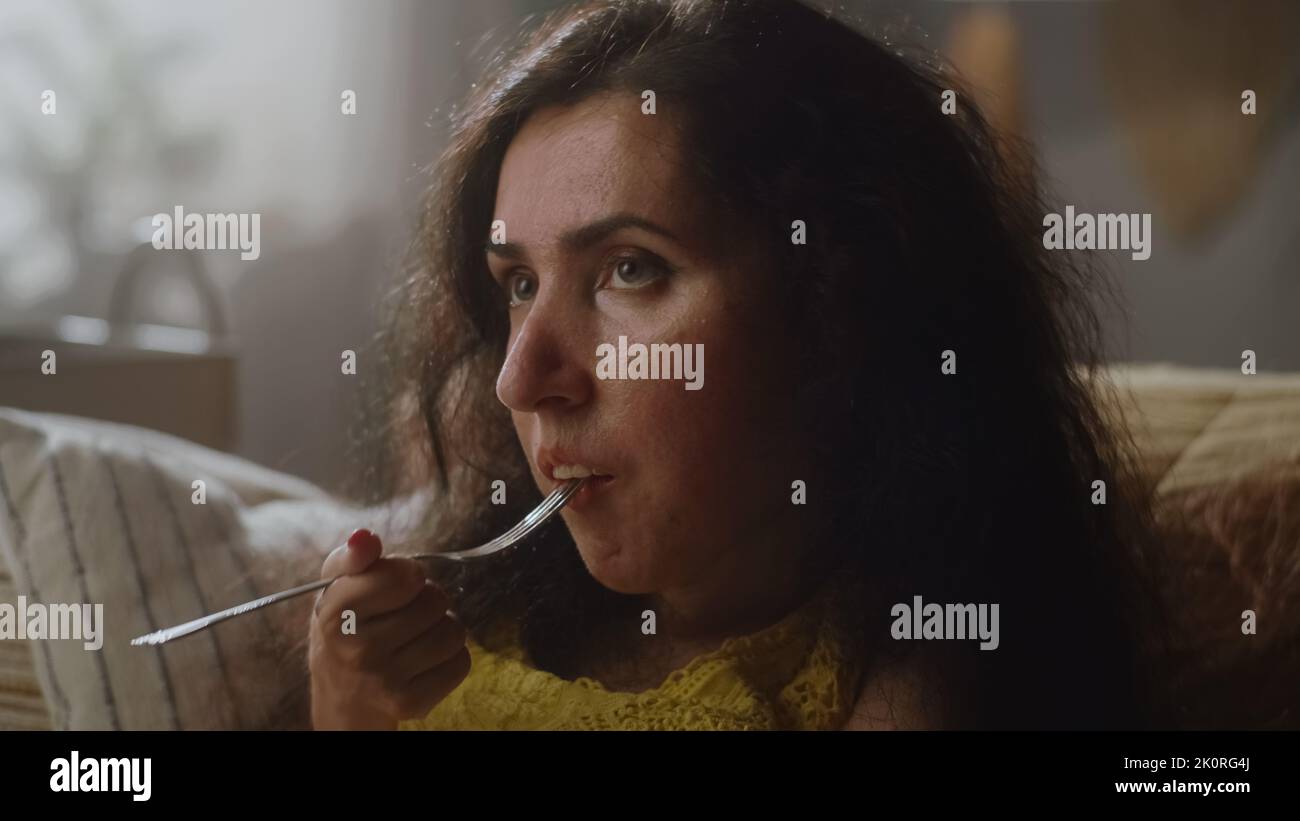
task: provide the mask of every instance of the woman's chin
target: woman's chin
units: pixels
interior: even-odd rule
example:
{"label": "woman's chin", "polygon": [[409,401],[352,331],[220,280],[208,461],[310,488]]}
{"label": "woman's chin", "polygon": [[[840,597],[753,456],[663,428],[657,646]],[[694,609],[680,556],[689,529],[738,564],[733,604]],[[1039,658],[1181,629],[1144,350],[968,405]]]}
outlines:
{"label": "woman's chin", "polygon": [[646,570],[637,560],[633,551],[626,550],[618,545],[579,543],[578,547],[579,553],[588,571],[596,581],[606,588],[618,593],[629,595],[638,595],[652,592],[654,587]]}

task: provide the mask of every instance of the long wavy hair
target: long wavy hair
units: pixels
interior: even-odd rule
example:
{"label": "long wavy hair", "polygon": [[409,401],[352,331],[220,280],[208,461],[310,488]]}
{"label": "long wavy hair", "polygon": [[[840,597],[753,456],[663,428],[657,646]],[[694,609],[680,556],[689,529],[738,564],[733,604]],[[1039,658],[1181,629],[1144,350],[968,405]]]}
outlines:
{"label": "long wavy hair", "polygon": [[[1129,468],[1128,446],[1096,400],[1101,347],[1094,297],[1109,292],[1096,270],[1040,242],[1046,205],[1031,178],[1014,171],[1033,164],[991,129],[969,101],[953,116],[941,112],[942,91],[963,88],[936,58],[883,45],[849,22],[789,0],[599,0],[554,12],[498,56],[452,121],[449,144],[435,167],[409,260],[392,295],[380,343],[383,362],[367,424],[375,457],[358,484],[374,502],[422,488],[432,491],[420,548],[464,547],[502,532],[540,499],[508,415],[493,387],[505,353],[510,321],[484,260],[502,155],[530,114],[546,106],[572,106],[597,93],[656,94],[657,107],[679,116],[684,157],[700,188],[753,229],[737,242],[763,243],[782,279],[790,339],[800,341],[802,366],[792,385],[807,410],[802,420],[832,481],[811,498],[856,571],[892,601],[999,603],[1002,645],[989,653],[963,641],[924,650],[926,676],[950,703],[947,727],[1139,727],[1148,716],[1137,624],[1151,620],[1147,493]],[[639,611],[637,598],[604,589],[587,571],[565,527],[558,522],[528,546],[441,575],[473,637],[487,643],[497,618],[514,619],[523,649],[536,666],[570,678],[584,668],[578,637],[599,621]],[[854,617],[865,634],[863,670],[884,669],[924,644],[889,641],[889,609],[866,608]],[[807,224],[807,245],[789,241],[795,219]],[[507,505],[489,504],[497,480],[505,483]],[[943,351],[955,352],[957,373],[941,373]],[[1105,482],[1105,504],[1095,503],[1097,482]]]}

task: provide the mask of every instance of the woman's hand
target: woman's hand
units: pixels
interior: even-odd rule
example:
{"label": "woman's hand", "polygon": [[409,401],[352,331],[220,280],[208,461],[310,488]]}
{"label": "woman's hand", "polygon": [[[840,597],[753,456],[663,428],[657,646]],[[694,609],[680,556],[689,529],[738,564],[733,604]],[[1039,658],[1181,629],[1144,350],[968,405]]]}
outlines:
{"label": "woman's hand", "polygon": [[464,627],[447,609],[451,600],[441,588],[426,579],[423,568],[414,559],[380,558],[382,546],[378,537],[366,531],[356,531],[345,546],[333,550],[322,566],[322,579],[347,574],[323,590],[310,623],[309,661],[312,697],[312,722],[315,729],[395,729],[399,720],[423,717],[465,679],[471,665]]}

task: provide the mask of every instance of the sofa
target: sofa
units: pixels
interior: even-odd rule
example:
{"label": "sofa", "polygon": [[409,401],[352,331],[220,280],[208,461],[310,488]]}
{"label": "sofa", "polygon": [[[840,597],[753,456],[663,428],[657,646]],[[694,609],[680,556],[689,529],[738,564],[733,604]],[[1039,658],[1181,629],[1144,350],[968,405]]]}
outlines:
{"label": "sofa", "polygon": [[[302,634],[311,596],[260,611],[161,647],[132,647],[129,638],[316,577],[322,557],[357,527],[371,527],[399,544],[430,500],[422,491],[373,509],[355,507],[302,480],[161,433],[89,419],[0,408],[0,601],[103,602],[105,637],[101,651],[87,651],[79,641],[0,641],[0,729],[267,729],[308,727],[307,677]],[[1156,496],[1155,518],[1166,555],[1160,593],[1175,616],[1165,674],[1162,722],[1188,728],[1298,728],[1300,720],[1300,374],[1255,374],[1151,364],[1113,366],[1108,374],[1115,389],[1100,397],[1139,448],[1142,476]],[[1256,614],[1252,632],[1242,630],[1247,609]]]}

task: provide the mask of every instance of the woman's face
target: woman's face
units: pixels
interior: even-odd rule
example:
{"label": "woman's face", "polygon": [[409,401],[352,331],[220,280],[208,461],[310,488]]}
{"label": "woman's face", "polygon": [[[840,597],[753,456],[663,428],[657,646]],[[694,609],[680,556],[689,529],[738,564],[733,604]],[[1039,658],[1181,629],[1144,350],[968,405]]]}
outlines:
{"label": "woman's face", "polygon": [[[777,572],[773,557],[795,553],[801,507],[792,504],[792,481],[807,480],[806,448],[792,436],[790,350],[801,342],[789,334],[754,234],[729,228],[686,176],[673,123],[661,114],[643,115],[638,96],[610,94],[533,114],[507,149],[499,179],[494,216],[505,228],[486,245],[489,267],[510,307],[510,338],[496,393],[508,407],[535,480],[545,494],[573,471],[598,475],[562,513],[589,572],[604,586],[623,593],[652,594],[676,590],[710,591],[756,580],[755,566]],[[677,345],[695,372],[661,373],[658,379],[617,378],[620,337],[628,345]]]}

